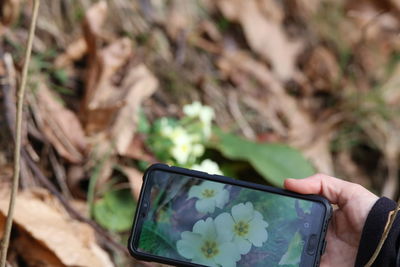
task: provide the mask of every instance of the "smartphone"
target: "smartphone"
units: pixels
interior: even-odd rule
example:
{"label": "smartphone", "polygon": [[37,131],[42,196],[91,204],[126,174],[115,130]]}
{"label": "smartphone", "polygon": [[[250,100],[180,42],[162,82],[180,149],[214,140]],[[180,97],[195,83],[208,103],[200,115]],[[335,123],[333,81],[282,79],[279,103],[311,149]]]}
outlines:
{"label": "smartphone", "polygon": [[251,266],[269,267],[276,266],[318,266],[326,245],[325,237],[332,210],[330,203],[324,198],[316,195],[303,195],[277,188],[245,182],[222,176],[160,164],[156,164],[149,167],[145,174],[128,246],[131,255],[137,259],[158,262],[178,266],[219,266],[226,267],[236,266],[240,267]]}

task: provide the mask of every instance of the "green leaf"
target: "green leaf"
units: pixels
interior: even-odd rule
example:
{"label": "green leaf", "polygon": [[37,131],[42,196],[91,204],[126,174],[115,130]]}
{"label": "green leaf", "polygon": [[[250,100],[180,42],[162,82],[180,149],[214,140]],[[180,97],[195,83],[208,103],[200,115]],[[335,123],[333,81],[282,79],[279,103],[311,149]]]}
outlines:
{"label": "green leaf", "polygon": [[175,254],[176,248],[173,241],[167,238],[172,234],[167,230],[171,230],[171,224],[161,223],[156,224],[150,221],[145,221],[143,225],[139,243],[140,244],[140,248],[147,252],[152,254],[161,256],[170,257]]}
{"label": "green leaf", "polygon": [[146,116],[146,115],[142,109],[139,110],[138,119],[138,123],[137,128],[138,132],[148,134],[150,132],[151,128],[150,124]]}
{"label": "green leaf", "polygon": [[279,263],[279,265],[284,265],[297,266],[301,259],[301,256],[303,247],[304,246],[299,243],[302,241],[301,236],[299,232],[296,232],[289,245],[288,249],[284,255],[282,257]]}
{"label": "green leaf", "polygon": [[215,138],[211,141],[210,145],[221,152],[227,158],[235,160],[243,160],[247,161],[263,176],[265,180],[272,184],[272,185],[282,187],[283,185],[284,178],[303,178],[313,174],[314,170],[310,163],[304,158],[300,152],[284,144],[272,143],[274,144],[258,143],[252,142],[231,134],[222,132],[220,129],[214,129]]}
{"label": "green leaf", "polygon": [[52,75],[53,73],[55,79],[60,83],[63,85],[67,84],[69,78],[67,72],[63,69],[57,69],[52,72]]}
{"label": "green leaf", "polygon": [[93,214],[95,219],[100,225],[109,230],[116,231],[120,232],[129,230],[131,227],[134,214],[136,208],[136,204],[129,189],[125,189],[119,190],[110,191],[105,194],[103,198],[94,204]]}

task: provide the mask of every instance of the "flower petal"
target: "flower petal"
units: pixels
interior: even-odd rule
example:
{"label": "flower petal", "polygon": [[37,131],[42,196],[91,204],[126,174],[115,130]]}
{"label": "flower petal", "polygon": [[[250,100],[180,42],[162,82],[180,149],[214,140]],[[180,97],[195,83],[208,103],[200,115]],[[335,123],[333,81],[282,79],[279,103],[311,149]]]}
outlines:
{"label": "flower petal", "polygon": [[197,201],[196,202],[195,206],[197,210],[198,211],[202,213],[213,213],[215,209],[215,204],[216,204],[214,199],[212,198],[203,198],[205,199],[200,199]]}
{"label": "flower petal", "polygon": [[268,223],[264,220],[262,214],[260,212],[256,211],[254,211],[254,215],[253,220],[255,219],[260,220],[263,222],[264,226],[264,227],[268,227]]}
{"label": "flower petal", "polygon": [[229,243],[224,243],[219,246],[219,252],[214,258],[215,262],[219,264],[223,267],[235,267],[238,260],[240,260],[240,254],[237,249],[234,243],[228,242]]}
{"label": "flower petal", "polygon": [[239,236],[235,236],[234,241],[240,254],[244,255],[248,253],[250,251],[251,247],[251,243],[247,240]]}
{"label": "flower petal", "polygon": [[245,222],[249,222],[253,217],[254,211],[252,203],[248,202],[245,204],[241,203],[232,207],[232,215],[236,223],[237,222],[241,221]]}
{"label": "flower petal", "polygon": [[201,186],[197,185],[195,185],[191,187],[188,193],[188,197],[191,198],[195,197],[200,198],[202,198],[202,190]]}
{"label": "flower petal", "polygon": [[202,184],[203,188],[212,189],[218,192],[222,190],[224,188],[225,184],[211,181],[204,181]]}
{"label": "flower petal", "polygon": [[208,258],[204,257],[200,252],[195,258],[193,258],[192,262],[207,266],[216,267],[218,267],[218,265],[212,258]]}
{"label": "flower petal", "polygon": [[228,242],[232,241],[234,233],[233,230],[234,226],[234,222],[232,216],[228,213],[225,212],[217,216],[214,221],[218,235],[218,240],[221,242]]}
{"label": "flower petal", "polygon": [[187,231],[181,233],[181,240],[177,241],[176,245],[178,253],[182,256],[189,259],[193,259],[195,256],[196,250],[197,252],[200,248],[201,244],[201,235]]}
{"label": "flower petal", "polygon": [[222,209],[224,206],[229,200],[229,193],[226,189],[222,189],[216,196],[215,199],[216,205],[217,207]]}
{"label": "flower petal", "polygon": [[203,240],[206,239],[216,239],[216,231],[214,222],[211,217],[210,217],[205,220],[200,220],[195,223],[193,227],[193,232],[201,235]]}
{"label": "flower petal", "polygon": [[249,228],[248,239],[254,246],[258,247],[262,246],[263,242],[267,241],[268,237],[268,234],[265,228],[269,225],[268,224],[257,216],[257,218],[255,218],[251,221],[249,223]]}

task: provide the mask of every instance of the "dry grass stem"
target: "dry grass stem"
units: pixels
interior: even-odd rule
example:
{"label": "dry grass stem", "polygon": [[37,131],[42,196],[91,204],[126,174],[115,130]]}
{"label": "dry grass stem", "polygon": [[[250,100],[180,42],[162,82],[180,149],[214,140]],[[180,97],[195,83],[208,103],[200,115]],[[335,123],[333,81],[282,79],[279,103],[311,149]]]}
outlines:
{"label": "dry grass stem", "polygon": [[388,220],[381,238],[376,249],[370,259],[365,266],[366,267],[370,267],[374,263],[380,252],[383,246],[392,227],[395,220],[400,209],[400,199],[399,199],[395,210],[389,213]]}
{"label": "dry grass stem", "polygon": [[4,236],[1,252],[1,258],[0,267],[6,267],[7,253],[8,249],[13,219],[14,209],[16,199],[16,195],[18,191],[19,183],[20,172],[21,140],[22,118],[23,107],[26,83],[27,79],[28,70],[31,54],[33,41],[36,25],[39,7],[39,0],[34,0],[33,10],[27,45],[25,54],[24,59],[24,63],[21,83],[18,91],[17,106],[17,118],[15,136],[14,163],[12,190],[11,190],[9,206],[6,223],[5,225]]}

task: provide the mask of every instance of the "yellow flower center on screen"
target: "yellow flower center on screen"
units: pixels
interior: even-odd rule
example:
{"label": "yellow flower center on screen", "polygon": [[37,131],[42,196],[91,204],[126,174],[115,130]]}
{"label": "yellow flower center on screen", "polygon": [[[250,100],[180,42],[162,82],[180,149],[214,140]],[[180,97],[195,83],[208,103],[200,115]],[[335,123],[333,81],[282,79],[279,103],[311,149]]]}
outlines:
{"label": "yellow flower center on screen", "polygon": [[239,236],[244,236],[248,234],[249,230],[249,224],[242,221],[240,221],[234,225],[234,232]]}
{"label": "yellow flower center on screen", "polygon": [[211,258],[218,254],[219,252],[216,242],[212,241],[205,241],[202,247],[201,248],[202,253],[203,253],[206,258]]}
{"label": "yellow flower center on screen", "polygon": [[202,193],[202,196],[205,198],[210,198],[214,196],[215,195],[215,191],[212,189],[204,189]]}

